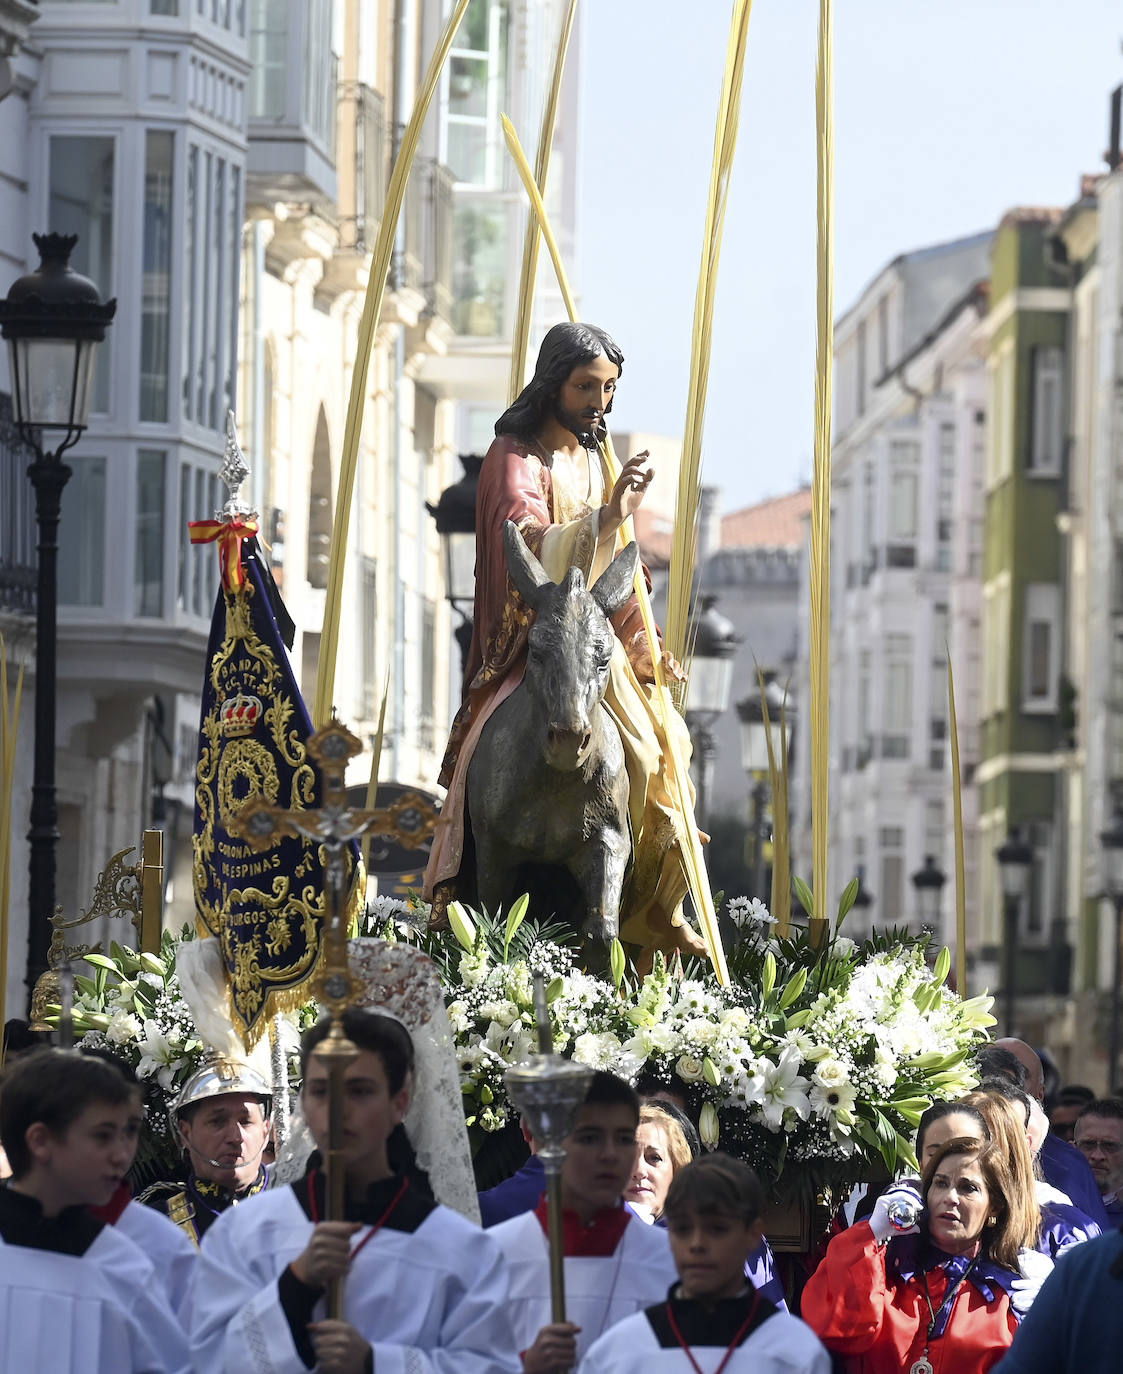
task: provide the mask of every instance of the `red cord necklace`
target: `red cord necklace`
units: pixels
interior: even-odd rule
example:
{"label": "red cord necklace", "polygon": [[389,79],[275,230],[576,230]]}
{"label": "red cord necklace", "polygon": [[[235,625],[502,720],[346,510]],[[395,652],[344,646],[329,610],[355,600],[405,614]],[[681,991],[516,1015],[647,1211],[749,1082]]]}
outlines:
{"label": "red cord necklace", "polygon": [[[407,1190],[409,1183],[408,1177],[403,1177],[398,1190],[386,1209],[376,1222],[372,1224],[370,1231],[351,1252],[351,1263],[378,1232],[389,1219]],[[314,1169],[309,1173],[309,1208],[313,1225],[318,1224],[320,1220],[316,1195],[316,1185],[318,1170]]]}
{"label": "red cord necklace", "polygon": [[[745,1320],[735,1334],[724,1355],[713,1374],[722,1374],[754,1319],[758,1298],[757,1291],[753,1289],[751,1299],[750,1310]],[[705,1374],[682,1334],[674,1314],[672,1305],[669,1300],[666,1306],[666,1314],[671,1330],[690,1363],[696,1374]]]}

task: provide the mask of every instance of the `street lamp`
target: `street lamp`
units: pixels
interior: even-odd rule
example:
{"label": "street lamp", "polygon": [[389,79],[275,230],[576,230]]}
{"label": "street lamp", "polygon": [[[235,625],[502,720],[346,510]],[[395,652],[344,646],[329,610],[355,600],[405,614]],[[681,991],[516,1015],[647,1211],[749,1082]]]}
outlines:
{"label": "street lamp", "polygon": [[29,996],[40,973],[46,969],[50,923],[55,907],[56,846],[59,837],[55,781],[57,627],[57,537],[62,491],[72,472],[60,459],[86,429],[97,348],[115,314],[116,301],[101,302],[96,284],[69,269],[69,258],[78,237],[49,234],[32,236],[41,260],[37,270],[18,279],[0,303],[0,336],[8,340],[14,416],[19,435],[36,453],[27,471],[35,491],[38,545],[34,768],[29,838],[30,844],[29,922],[27,981]]}
{"label": "street lamp", "polygon": [[1003,945],[1004,965],[1005,1021],[1004,1033],[1008,1037],[1014,1036],[1016,995],[1016,948],[1020,907],[1026,894],[1034,852],[1022,838],[1019,827],[1012,826],[1004,843],[995,850],[995,857],[998,862],[1004,902],[1003,910],[1004,918]]}
{"label": "street lamp", "polygon": [[1108,1052],[1108,1091],[1112,1096],[1116,1093],[1118,1082],[1118,1061],[1120,1045],[1120,982],[1123,975],[1121,948],[1123,937],[1123,813],[1117,804],[1109,827],[1100,836],[1105,855],[1105,871],[1107,891],[1114,907],[1113,961]]}
{"label": "street lamp", "polygon": [[911,881],[916,891],[922,929],[926,928],[933,933],[938,932],[940,921],[940,911],[942,890],[946,882],[946,875],[937,865],[933,855],[925,855],[923,867],[911,875]]}
{"label": "street lamp", "polygon": [[472,635],[471,607],[474,601],[475,587],[476,525],[476,495],[483,458],[473,454],[460,454],[460,460],[464,468],[464,475],[442,492],[436,504],[426,503],[427,510],[434,519],[442,545],[447,600],[461,619],[454,633],[460,649],[462,673],[466,675]]}
{"label": "street lamp", "polygon": [[712,733],[712,726],[728,707],[732,688],[733,660],[739,639],[731,622],[715,609],[717,596],[706,593],[696,623],[694,645],[685,696],[686,716],[694,740],[697,786],[696,814],[700,826],[705,822],[715,748]]}
{"label": "street lamp", "polygon": [[[790,751],[794,712],[785,689],[778,684],[775,673],[764,673],[764,702],[759,694],[754,694],[737,703],[735,708],[741,723],[742,766],[750,782],[751,818],[750,824],[754,847],[753,874],[753,896],[765,901],[764,849],[765,829],[764,810],[769,788],[769,741],[771,741],[771,755],[778,768],[783,768],[780,717],[784,716],[787,747]],[[768,705],[768,724],[765,723],[764,703]]]}

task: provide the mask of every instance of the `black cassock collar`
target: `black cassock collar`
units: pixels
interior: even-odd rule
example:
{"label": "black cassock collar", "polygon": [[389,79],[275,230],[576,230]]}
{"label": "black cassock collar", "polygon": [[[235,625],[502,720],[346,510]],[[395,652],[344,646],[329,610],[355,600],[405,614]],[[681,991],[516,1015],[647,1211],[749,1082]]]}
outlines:
{"label": "black cassock collar", "polygon": [[1,1187],[0,1192],[0,1234],[5,1244],[80,1257],[85,1254],[102,1230],[104,1224],[94,1217],[81,1205],[66,1208],[54,1217],[45,1217],[39,1200],[8,1187]]}

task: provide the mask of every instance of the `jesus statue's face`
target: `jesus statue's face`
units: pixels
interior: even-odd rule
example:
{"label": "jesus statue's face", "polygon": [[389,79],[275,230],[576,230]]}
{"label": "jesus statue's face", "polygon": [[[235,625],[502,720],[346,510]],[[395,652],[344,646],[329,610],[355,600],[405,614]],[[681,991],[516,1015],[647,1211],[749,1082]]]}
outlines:
{"label": "jesus statue's face", "polygon": [[556,420],[583,443],[593,440],[611,406],[619,375],[619,367],[601,355],[575,367],[560,388],[554,404],[554,415]]}

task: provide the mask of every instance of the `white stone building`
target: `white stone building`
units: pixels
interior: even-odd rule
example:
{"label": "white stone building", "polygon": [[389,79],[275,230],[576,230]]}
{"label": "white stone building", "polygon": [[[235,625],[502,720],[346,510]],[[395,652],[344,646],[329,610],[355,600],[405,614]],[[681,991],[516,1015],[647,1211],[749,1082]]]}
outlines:
{"label": "white stone building", "polygon": [[[49,228],[81,235],[73,263],[119,304],[99,365],[90,429],[71,453],[61,532],[57,781],[60,812],[58,899],[69,917],[87,902],[95,877],[113,851],[138,842],[144,825],[164,826],[169,860],[169,924],[192,918],[189,858],[199,688],[218,575],[214,548],[187,545],[185,523],[215,512],[226,409],[236,409],[266,541],[297,627],[296,672],[310,700],[323,618],[326,555],[363,294],[392,155],[449,6],[444,0],[112,0],[0,1],[0,121],[0,293],[35,264],[30,232]],[[454,454],[478,447],[505,402],[525,210],[496,119],[506,109],[532,149],[564,5],[558,0],[472,0],[422,138],[371,362],[349,544],[335,704],[362,736],[372,734],[387,670],[391,684],[382,778],[432,789],[458,685],[438,540],[426,507],[458,473]],[[34,517],[24,455],[4,425],[7,357],[0,364],[0,622],[13,660],[28,663],[14,804],[8,1006],[22,1005],[34,659]],[[573,241],[578,33],[572,41],[549,196],[562,243]],[[546,270],[538,316],[548,323],[560,316]]]}
{"label": "white stone building", "polygon": [[[953,656],[964,780],[977,760],[980,677],[979,634],[982,540],[982,458],[985,429],[986,369],[974,339],[989,273],[990,234],[981,234],[900,256],[880,272],[835,326],[835,420],[833,436],[829,909],[851,877],[860,871],[873,905],[848,917],[851,936],[867,925],[920,924],[911,877],[931,854],[946,875],[953,873],[946,645]],[[793,869],[810,881],[812,867],[808,693],[807,560],[800,601],[800,661],[797,672],[801,744],[793,777]],[[954,911],[950,883],[942,895],[944,935]],[[968,870],[968,901],[976,887]],[[965,800],[967,828],[975,821]]]}

